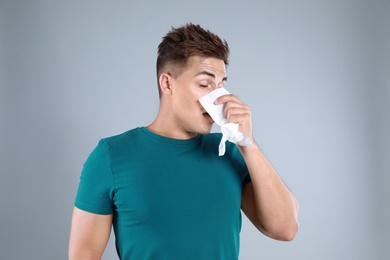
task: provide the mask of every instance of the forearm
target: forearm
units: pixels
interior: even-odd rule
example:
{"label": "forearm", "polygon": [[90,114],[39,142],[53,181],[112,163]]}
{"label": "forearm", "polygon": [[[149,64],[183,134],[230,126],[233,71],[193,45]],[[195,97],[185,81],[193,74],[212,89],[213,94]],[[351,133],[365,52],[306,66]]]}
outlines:
{"label": "forearm", "polygon": [[283,240],[291,240],[296,234],[298,227],[297,214],[298,216],[298,204],[295,197],[280,177],[271,164],[266,158],[257,144],[253,144],[252,146],[242,147],[239,148],[244,158],[250,174],[253,188],[253,197],[255,210],[258,221],[266,232],[272,237]]}
{"label": "forearm", "polygon": [[229,122],[239,124],[239,131],[248,137],[254,143],[250,146],[238,146],[244,158],[252,180],[252,184],[244,188],[241,207],[254,223],[259,230],[274,238],[282,240],[291,240],[296,234],[298,227],[297,217],[298,211],[298,205],[295,197],[285,184],[269,162],[253,139],[252,133],[251,112],[250,108],[239,100],[236,96],[230,94],[219,97],[214,104],[224,104],[224,112]]}

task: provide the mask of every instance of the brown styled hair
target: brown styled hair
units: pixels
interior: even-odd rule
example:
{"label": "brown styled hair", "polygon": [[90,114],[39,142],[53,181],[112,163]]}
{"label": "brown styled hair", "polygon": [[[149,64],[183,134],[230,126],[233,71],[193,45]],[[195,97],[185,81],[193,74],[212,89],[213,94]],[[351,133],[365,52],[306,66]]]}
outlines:
{"label": "brown styled hair", "polygon": [[164,36],[162,41],[158,47],[158,54],[156,67],[158,80],[162,73],[168,71],[172,77],[179,77],[186,67],[188,59],[193,56],[209,57],[219,59],[224,61],[225,65],[228,65],[229,52],[230,52],[227,42],[208,30],[204,29],[200,26],[188,22],[186,25],[178,28],[174,28]]}

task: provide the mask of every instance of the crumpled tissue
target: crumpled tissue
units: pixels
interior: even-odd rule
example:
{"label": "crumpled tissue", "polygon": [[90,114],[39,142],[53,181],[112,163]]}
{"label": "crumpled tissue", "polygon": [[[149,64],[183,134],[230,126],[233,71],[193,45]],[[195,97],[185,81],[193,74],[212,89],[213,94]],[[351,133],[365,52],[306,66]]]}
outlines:
{"label": "crumpled tissue", "polygon": [[226,150],[225,142],[228,141],[243,146],[248,146],[253,144],[248,137],[242,133],[238,131],[239,127],[239,124],[229,122],[223,113],[224,104],[214,104],[214,101],[221,96],[229,93],[226,89],[222,87],[215,90],[211,92],[199,99],[200,103],[215,122],[215,123],[221,127],[222,137],[219,146],[219,156],[225,155],[225,148]]}

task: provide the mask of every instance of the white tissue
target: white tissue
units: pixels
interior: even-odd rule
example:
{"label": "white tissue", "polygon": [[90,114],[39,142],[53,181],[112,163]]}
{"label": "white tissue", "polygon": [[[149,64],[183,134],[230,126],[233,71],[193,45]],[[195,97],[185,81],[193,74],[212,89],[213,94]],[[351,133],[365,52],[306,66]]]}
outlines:
{"label": "white tissue", "polygon": [[248,146],[252,144],[249,138],[240,132],[238,130],[240,125],[235,123],[230,123],[224,115],[223,110],[224,104],[219,104],[217,105],[213,103],[217,98],[223,95],[230,94],[225,88],[219,88],[198,99],[207,112],[215,122],[217,125],[221,126],[221,130],[222,136],[219,146],[219,156],[225,155],[225,142],[228,141],[235,143],[242,146]]}

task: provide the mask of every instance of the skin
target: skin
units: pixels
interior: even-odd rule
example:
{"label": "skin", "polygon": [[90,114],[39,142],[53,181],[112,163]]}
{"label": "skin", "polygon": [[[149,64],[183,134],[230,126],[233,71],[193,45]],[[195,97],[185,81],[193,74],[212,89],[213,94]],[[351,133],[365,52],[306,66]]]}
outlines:
{"label": "skin", "polygon": [[191,57],[188,62],[187,69],[179,76],[175,78],[168,73],[161,73],[159,80],[159,85],[162,93],[159,112],[154,122],[146,127],[151,131],[161,135],[177,139],[189,139],[194,137],[198,134],[206,134],[210,132],[213,123],[205,118],[205,110],[198,100],[203,96],[215,89],[224,86],[226,82],[226,68],[223,60],[211,59],[207,59],[199,57]]}
{"label": "skin", "polygon": [[[298,204],[296,199],[267,159],[254,139],[252,133],[251,112],[250,107],[244,104],[233,94],[222,96],[215,101],[216,104],[224,104],[224,112],[229,122],[239,123],[239,131],[249,137],[253,144],[249,146],[238,146],[245,160],[252,181],[243,188],[241,209],[258,230],[270,237],[278,240],[287,241],[294,239],[299,225],[297,220],[298,210]],[[222,60],[194,56],[189,59],[186,70],[180,75],[176,77],[172,77],[168,70],[159,76],[159,85],[161,92],[160,107],[157,117],[147,128],[154,133],[164,136],[177,139],[189,139],[194,137],[198,134],[206,134],[210,132],[213,124],[198,100],[209,92],[225,85],[227,79],[226,66]],[[106,246],[111,231],[112,221],[112,215],[99,215],[90,213],[74,208],[69,249],[69,259],[100,259]]]}
{"label": "skin", "polygon": [[101,259],[102,256],[110,236],[112,223],[113,215],[100,215],[87,212],[74,207],[72,218],[71,233],[70,232],[69,250],[68,254],[70,260],[83,260],[81,259],[90,260]]}

